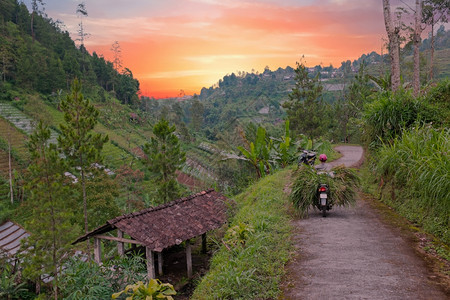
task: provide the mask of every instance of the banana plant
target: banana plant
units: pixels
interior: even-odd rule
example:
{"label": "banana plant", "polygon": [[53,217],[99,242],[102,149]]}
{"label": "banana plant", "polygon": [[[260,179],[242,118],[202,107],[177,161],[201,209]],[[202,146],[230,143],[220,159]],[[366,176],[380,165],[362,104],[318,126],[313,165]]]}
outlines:
{"label": "banana plant", "polygon": [[281,139],[275,138],[271,138],[274,142],[274,148],[273,146],[274,152],[273,157],[276,162],[283,168],[294,162],[297,156],[296,145],[292,142],[292,138],[290,136],[289,121],[287,120],[285,124],[285,131],[284,135]]}
{"label": "banana plant", "polygon": [[272,141],[267,139],[266,138],[266,130],[262,127],[258,127],[255,141],[249,143],[249,149],[245,149],[244,147],[240,146],[237,147],[240,152],[245,156],[245,160],[249,162],[255,169],[257,174],[257,177],[260,178],[270,173],[271,169],[270,160],[270,154],[272,146]]}

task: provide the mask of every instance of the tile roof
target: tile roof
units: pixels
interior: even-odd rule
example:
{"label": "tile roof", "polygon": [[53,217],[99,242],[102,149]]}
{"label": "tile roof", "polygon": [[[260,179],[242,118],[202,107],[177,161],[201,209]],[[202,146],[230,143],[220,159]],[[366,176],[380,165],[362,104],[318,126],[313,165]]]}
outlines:
{"label": "tile roof", "polygon": [[0,225],[0,255],[14,256],[19,249],[21,244],[21,240],[31,235],[20,226],[13,222],[8,221]]}
{"label": "tile roof", "polygon": [[120,216],[109,221],[104,225],[79,238],[73,244],[83,241],[90,237],[111,231],[116,228],[127,234],[132,238],[154,251],[159,252],[168,247],[179,244],[183,241],[193,238],[214,229],[218,228],[226,222],[227,218],[226,212],[228,199],[221,194],[211,189],[152,208]]}

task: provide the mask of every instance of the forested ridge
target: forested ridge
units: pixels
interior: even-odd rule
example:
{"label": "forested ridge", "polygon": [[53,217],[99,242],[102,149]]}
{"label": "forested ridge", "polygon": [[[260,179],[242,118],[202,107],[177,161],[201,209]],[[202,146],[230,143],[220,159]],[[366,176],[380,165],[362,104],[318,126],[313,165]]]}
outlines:
{"label": "forested ridge", "polygon": [[30,14],[24,3],[19,4],[16,0],[6,0],[1,2],[1,31],[2,83],[2,98],[14,98],[14,94],[7,94],[9,84],[16,88],[34,91],[47,95],[57,92],[61,89],[65,90],[69,89],[71,81],[77,77],[85,81],[85,89],[89,91],[95,99],[101,100],[105,98],[104,92],[112,92],[115,97],[125,104],[129,104],[138,99],[136,94],[139,89],[139,83],[128,69],[120,70],[115,69],[112,62],[107,61],[95,53],[89,54],[83,44],[77,47],[61,21],[56,21],[46,17],[44,12],[38,9]]}
{"label": "forested ridge", "polygon": [[[195,296],[200,298],[202,292],[219,297],[245,296],[245,287],[236,292],[235,286],[248,286],[253,293],[271,297],[278,295],[282,269],[271,280],[271,268],[281,268],[289,257],[289,244],[280,243],[288,237],[290,212],[283,209],[291,206],[287,195],[279,193],[289,184],[301,149],[313,149],[334,158],[332,144],[350,142],[364,145],[369,152],[364,184],[366,189],[403,214],[412,222],[448,245],[448,211],[449,169],[448,151],[450,48],[450,33],[441,26],[434,37],[434,65],[429,66],[430,36],[420,43],[420,94],[413,95],[413,43],[406,39],[400,50],[401,88],[393,92],[388,54],[368,53],[353,61],[343,61],[340,66],[308,66],[307,58],[300,57],[295,67],[246,71],[227,74],[213,86],[202,88],[198,95],[167,99],[156,99],[140,95],[139,82],[128,68],[104,59],[101,54],[89,53],[82,43],[86,33],[81,30],[76,41],[72,40],[62,22],[53,20],[44,14],[44,2],[35,0],[32,12],[19,0],[1,0],[0,8],[0,225],[8,219],[16,222],[33,235],[24,247],[35,247],[23,255],[20,276],[30,281],[20,283],[18,270],[0,266],[0,281],[10,290],[3,292],[21,299],[33,299],[42,283],[41,297],[77,299],[78,295],[108,299],[112,293],[145,278],[145,266],[139,256],[109,262],[109,271],[79,260],[67,261],[67,253],[92,252],[92,245],[71,246],[75,238],[120,215],[155,206],[212,187],[238,200],[228,226],[208,243],[220,253],[213,261],[213,272],[206,276]],[[269,258],[274,265],[251,260],[252,272],[237,267],[252,259],[253,254],[278,243],[282,246],[277,260],[276,248]],[[104,245],[104,256],[114,256],[113,243]],[[42,274],[52,275],[54,284],[42,281]],[[439,251],[448,259],[448,248],[433,245]],[[266,211],[267,207],[278,211],[276,215]],[[276,222],[283,222],[282,230],[277,230]],[[435,178],[441,178],[444,184],[436,185]],[[60,271],[63,265],[68,270],[65,275]],[[124,267],[113,272],[115,264]],[[79,6],[74,13],[86,10]]]}

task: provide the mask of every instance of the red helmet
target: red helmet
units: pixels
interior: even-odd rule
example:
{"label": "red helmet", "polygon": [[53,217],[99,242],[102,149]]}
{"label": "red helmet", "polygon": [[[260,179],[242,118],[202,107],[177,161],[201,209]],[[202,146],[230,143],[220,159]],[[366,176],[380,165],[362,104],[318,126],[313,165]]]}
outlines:
{"label": "red helmet", "polygon": [[327,158],[328,157],[324,154],[320,154],[319,159],[321,162],[326,162]]}

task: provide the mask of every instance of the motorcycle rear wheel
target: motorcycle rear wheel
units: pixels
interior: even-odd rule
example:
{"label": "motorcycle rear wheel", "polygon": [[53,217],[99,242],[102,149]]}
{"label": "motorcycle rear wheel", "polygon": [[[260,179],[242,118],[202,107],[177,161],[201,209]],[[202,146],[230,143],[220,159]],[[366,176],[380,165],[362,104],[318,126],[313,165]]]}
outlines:
{"label": "motorcycle rear wheel", "polygon": [[325,217],[326,217],[326,210],[327,212],[326,206],[322,206],[321,208],[322,212],[322,216]]}

